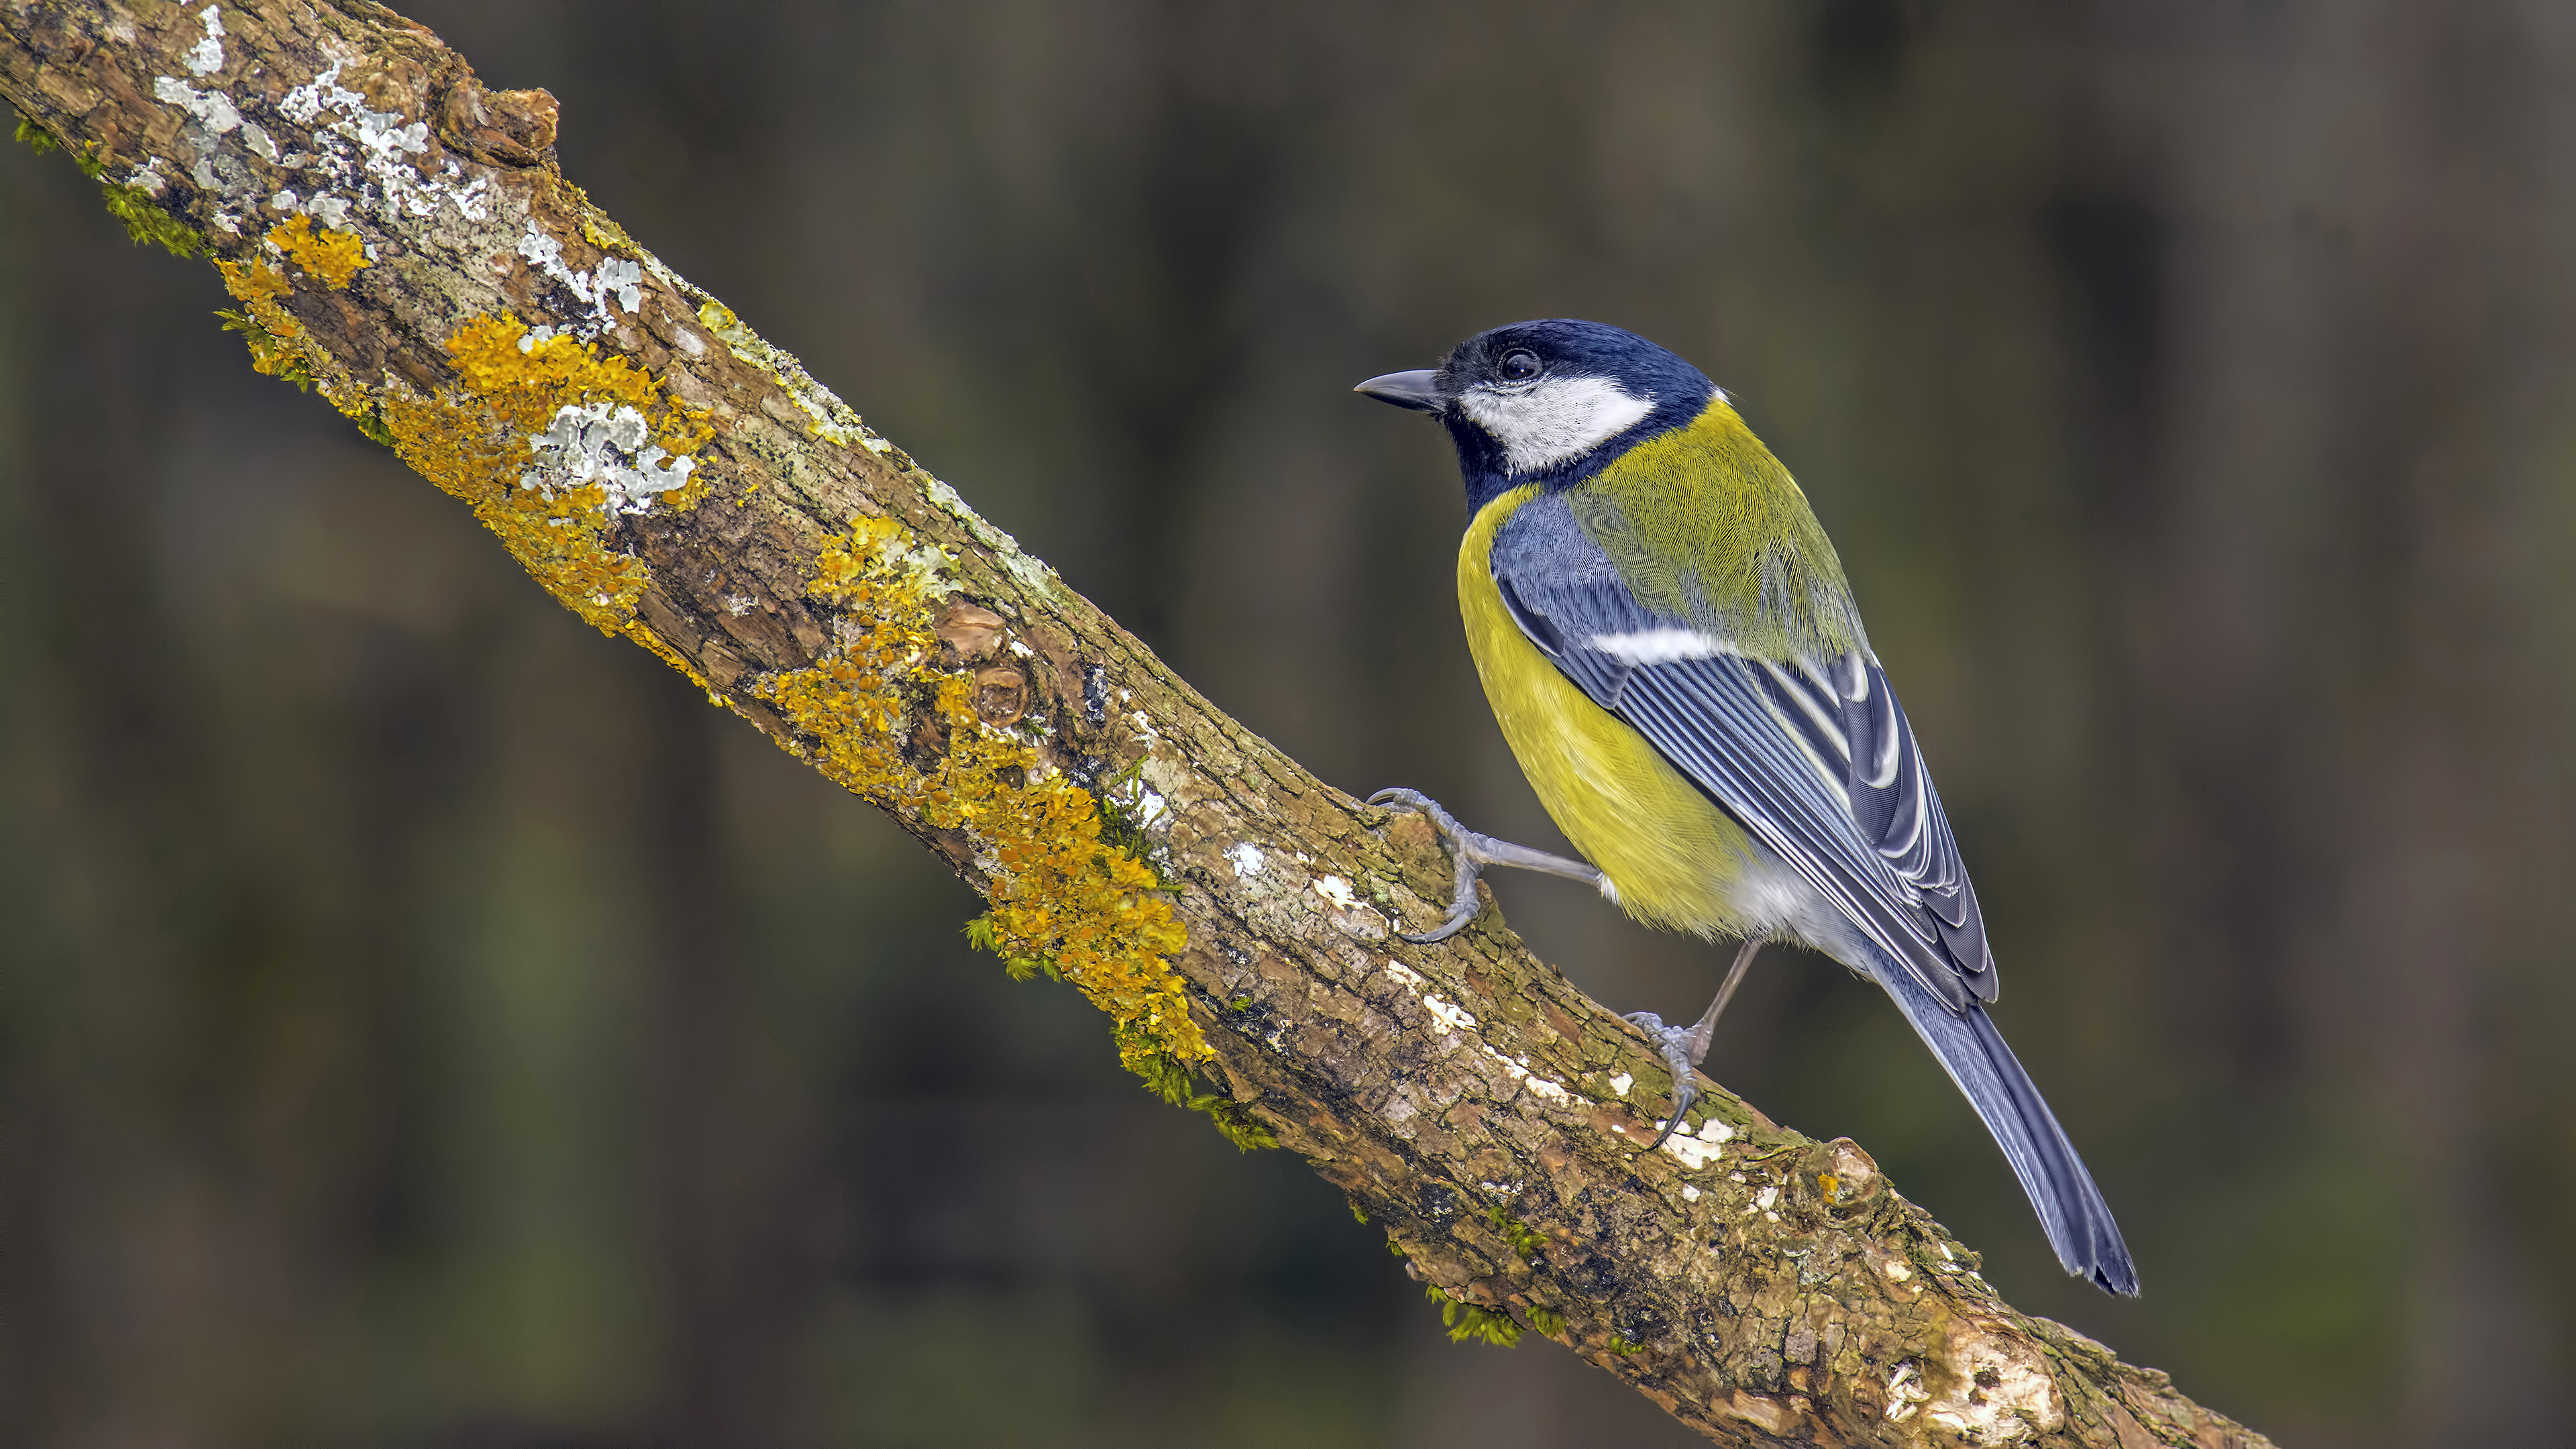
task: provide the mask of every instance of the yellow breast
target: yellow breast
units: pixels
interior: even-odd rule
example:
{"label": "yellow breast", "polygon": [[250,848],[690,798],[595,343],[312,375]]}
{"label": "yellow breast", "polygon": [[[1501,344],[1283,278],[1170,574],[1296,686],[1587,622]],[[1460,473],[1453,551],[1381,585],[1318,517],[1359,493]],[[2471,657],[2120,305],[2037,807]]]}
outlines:
{"label": "yellow breast", "polygon": [[1466,633],[1483,685],[1507,741],[1542,803],[1579,853],[1608,876],[1621,906],[1641,921],[1705,935],[1736,935],[1745,924],[1727,901],[1728,890],[1751,866],[1751,839],[1630,727],[1596,705],[1531,643],[1512,620],[1491,575],[1490,554],[1497,529],[1538,490],[1533,485],[1505,493],[1484,507],[1470,524],[1460,550],[1458,582]]}

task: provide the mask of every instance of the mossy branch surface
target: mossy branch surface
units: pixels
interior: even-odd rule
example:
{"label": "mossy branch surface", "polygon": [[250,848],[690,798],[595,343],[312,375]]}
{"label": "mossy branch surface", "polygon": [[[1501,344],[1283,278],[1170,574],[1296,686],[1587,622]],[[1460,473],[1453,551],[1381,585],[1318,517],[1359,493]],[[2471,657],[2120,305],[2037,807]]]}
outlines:
{"label": "mossy branch surface", "polygon": [[1857,1145],[1806,1140],[1717,1089],[1665,1148],[1645,1154],[1671,1086],[1655,1050],[1486,918],[1441,947],[1405,945],[1391,926],[1437,919],[1448,868],[1418,818],[1386,818],[1318,780],[1218,711],[725,307],[640,248],[557,170],[551,95],[490,91],[429,31],[380,6],[273,0],[203,6],[0,0],[0,92],[19,113],[18,140],[77,163],[137,240],[213,261],[237,306],[220,315],[260,371],[313,391],[467,508],[566,608],[662,657],[720,705],[890,814],[988,898],[970,933],[1017,974],[1060,978],[1110,1017],[1109,1045],[1159,1096],[1206,1113],[1238,1145],[1292,1149],[1346,1193],[1467,1338],[1553,1337],[1721,1443],[2253,1446],[2265,1442],[2064,1327],[2014,1312],[1977,1276],[1975,1257],[1891,1188]]}

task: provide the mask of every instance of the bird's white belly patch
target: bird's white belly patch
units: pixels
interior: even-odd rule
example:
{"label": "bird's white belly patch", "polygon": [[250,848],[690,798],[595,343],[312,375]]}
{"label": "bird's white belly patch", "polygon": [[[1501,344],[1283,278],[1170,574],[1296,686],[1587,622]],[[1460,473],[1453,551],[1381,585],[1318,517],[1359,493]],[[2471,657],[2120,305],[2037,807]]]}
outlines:
{"label": "bird's white belly patch", "polygon": [[1856,970],[1867,971],[1868,949],[1856,929],[1822,892],[1771,852],[1756,845],[1751,862],[1729,886],[1727,901],[1746,923],[1745,933],[1809,946]]}

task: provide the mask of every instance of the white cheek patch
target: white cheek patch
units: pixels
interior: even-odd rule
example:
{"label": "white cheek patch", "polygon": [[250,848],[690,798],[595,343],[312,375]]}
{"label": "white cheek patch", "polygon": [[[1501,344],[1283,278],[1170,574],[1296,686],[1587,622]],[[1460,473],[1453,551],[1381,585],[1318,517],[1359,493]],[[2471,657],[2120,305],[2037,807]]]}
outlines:
{"label": "white cheek patch", "polygon": [[1519,474],[1538,470],[1580,455],[1645,418],[1653,410],[1654,398],[1633,396],[1612,379],[1593,377],[1547,378],[1506,391],[1472,388],[1458,398],[1458,407],[1502,445],[1509,473]]}
{"label": "white cheek patch", "polygon": [[1735,654],[1737,650],[1729,642],[1699,631],[1677,627],[1660,627],[1629,632],[1597,634],[1590,639],[1590,647],[1631,667],[1647,667]]}

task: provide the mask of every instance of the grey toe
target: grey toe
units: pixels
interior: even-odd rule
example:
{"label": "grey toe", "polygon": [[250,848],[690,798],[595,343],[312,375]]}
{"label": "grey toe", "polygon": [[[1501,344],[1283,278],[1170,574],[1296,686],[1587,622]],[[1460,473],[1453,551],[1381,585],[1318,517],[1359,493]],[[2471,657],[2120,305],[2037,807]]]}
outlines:
{"label": "grey toe", "polygon": [[1658,1014],[1650,1011],[1628,1013],[1625,1019],[1640,1026],[1654,1039],[1671,1072],[1674,1085],[1674,1105],[1660,1132],[1646,1150],[1652,1152],[1672,1136],[1682,1124],[1688,1109],[1697,1100],[1696,1065],[1692,1053],[1696,1032],[1692,1027],[1666,1027]]}

